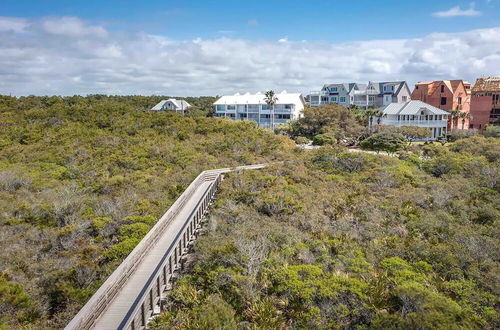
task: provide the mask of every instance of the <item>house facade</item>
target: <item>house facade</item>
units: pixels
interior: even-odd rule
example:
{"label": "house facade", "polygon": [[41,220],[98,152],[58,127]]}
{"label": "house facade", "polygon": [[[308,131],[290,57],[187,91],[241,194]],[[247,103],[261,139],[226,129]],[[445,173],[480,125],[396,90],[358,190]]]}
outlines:
{"label": "house facade", "polygon": [[185,114],[186,112],[191,106],[189,103],[184,100],[180,100],[171,98],[171,99],[161,101],[150,110],[153,111],[174,111],[178,113]]}
{"label": "house facade", "polygon": [[500,125],[500,77],[496,78],[490,78],[479,78],[471,89],[471,102],[470,111],[472,118],[470,127],[476,129],[482,130],[486,125],[493,124]]}
{"label": "house facade", "polygon": [[470,84],[461,80],[440,80],[442,81],[421,82],[417,83],[414,90],[411,95],[412,100],[419,100],[438,108],[449,112],[455,114],[454,116],[449,116],[448,129],[468,129],[470,118],[466,115],[470,114],[471,99],[470,88]]}
{"label": "house facade", "polygon": [[412,101],[397,103],[392,103],[384,106],[378,109],[382,114],[382,117],[377,117],[370,121],[370,125],[387,125],[399,127],[406,126],[415,126],[427,128],[430,132],[430,136],[429,140],[435,140],[439,137],[447,135],[447,126],[448,118],[450,115],[447,111],[443,110],[421,101],[417,100]]}
{"label": "house facade", "polygon": [[309,106],[318,106],[333,103],[339,104],[347,107],[354,103],[354,91],[358,91],[366,89],[366,85],[362,84],[354,83],[340,83],[336,84],[330,84],[324,85],[321,91],[314,91],[309,94]]}
{"label": "house facade", "polygon": [[311,92],[309,95],[309,106],[317,106],[334,103],[348,107],[354,105],[366,109],[370,107],[376,107],[385,105],[396,102],[405,102],[411,100],[411,92],[406,81],[395,81],[391,82],[370,82],[367,84],[349,83],[324,85],[321,91]]}
{"label": "house facade", "polygon": [[300,117],[305,105],[305,100],[301,93],[289,93],[284,91],[275,95],[277,99],[276,103],[273,108],[266,104],[264,93],[249,94],[251,93],[229,95],[223,96],[214,103],[216,117],[221,117],[236,120],[251,120],[257,122],[260,127],[274,128],[279,125],[283,124],[290,120],[294,120]]}

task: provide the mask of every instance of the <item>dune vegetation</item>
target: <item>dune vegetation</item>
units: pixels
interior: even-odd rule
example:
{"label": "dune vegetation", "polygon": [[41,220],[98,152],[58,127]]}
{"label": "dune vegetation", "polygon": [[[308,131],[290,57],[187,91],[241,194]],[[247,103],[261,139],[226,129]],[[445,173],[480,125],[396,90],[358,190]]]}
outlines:
{"label": "dune vegetation", "polygon": [[[210,98],[188,99],[196,108],[186,117],[173,113],[153,113],[146,111],[159,100],[155,97],[112,97],[96,95],[87,97],[0,97],[0,328],[61,328],[66,324],[202,169],[273,161],[267,169],[230,174],[224,179],[206,226],[208,232],[197,240],[192,255],[194,259],[170,294],[168,308],[150,325],[154,329],[440,329],[499,328],[499,301],[500,139],[473,135],[450,143],[398,144],[392,157],[349,152],[345,146],[356,144],[373,134],[365,129],[366,117],[336,106],[306,111],[305,118],[280,129],[284,136],[259,128],[250,122],[210,118]],[[372,140],[386,142],[419,132],[379,130]],[[320,141],[323,147],[315,150],[300,150],[291,138],[297,141]]]}

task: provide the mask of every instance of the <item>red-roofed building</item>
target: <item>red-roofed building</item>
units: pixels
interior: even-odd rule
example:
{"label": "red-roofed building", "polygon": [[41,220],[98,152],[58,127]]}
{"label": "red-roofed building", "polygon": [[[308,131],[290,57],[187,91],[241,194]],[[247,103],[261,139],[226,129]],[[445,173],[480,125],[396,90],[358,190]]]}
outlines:
{"label": "red-roofed building", "polygon": [[448,125],[448,129],[469,129],[470,114],[470,84],[461,80],[441,80],[443,81],[421,82],[417,83],[411,97],[412,100],[420,100],[440,109],[450,112]]}

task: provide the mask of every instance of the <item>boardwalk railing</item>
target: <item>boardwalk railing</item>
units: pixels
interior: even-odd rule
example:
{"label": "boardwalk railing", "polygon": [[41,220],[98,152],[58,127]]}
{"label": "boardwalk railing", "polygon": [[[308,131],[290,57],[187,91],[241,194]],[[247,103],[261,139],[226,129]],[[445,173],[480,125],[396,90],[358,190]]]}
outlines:
{"label": "boardwalk railing", "polygon": [[[200,222],[207,211],[221,182],[223,174],[231,171],[262,168],[267,165],[259,164],[255,165],[204,171],[195,179],[119,266],[102,285],[67,326],[66,329],[90,329],[94,327],[95,323],[104,312],[130,276],[137,268],[141,261],[145,257],[186,203],[200,188],[205,190],[192,209],[187,219],[162,257],[160,262],[151,270],[151,274],[142,288],[140,293],[135,299],[131,307],[123,318],[118,329],[144,329],[151,316],[160,312],[162,300],[165,296],[165,291],[170,290],[176,272],[181,265],[181,256],[187,252],[188,247],[195,239],[201,228]],[[211,183],[207,186],[202,184],[207,182]]]}

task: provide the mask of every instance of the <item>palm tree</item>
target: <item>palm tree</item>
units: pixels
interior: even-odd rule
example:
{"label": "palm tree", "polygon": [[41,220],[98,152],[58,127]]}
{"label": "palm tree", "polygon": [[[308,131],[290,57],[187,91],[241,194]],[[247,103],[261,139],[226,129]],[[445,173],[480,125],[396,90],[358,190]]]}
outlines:
{"label": "palm tree", "polygon": [[367,109],[369,110],[365,110],[366,115],[368,119],[369,128],[372,129],[373,127],[373,120],[376,116],[378,118],[377,120],[377,124],[380,124],[380,119],[383,115],[383,113],[379,110],[371,109]]}
{"label": "palm tree", "polygon": [[274,107],[278,100],[274,91],[272,90],[270,90],[265,93],[265,98],[264,100],[271,110],[271,126],[273,130],[274,128]]}
{"label": "palm tree", "polygon": [[450,113],[450,129],[453,129],[453,126],[454,122],[460,118],[460,114],[462,113],[458,110],[451,110]]}
{"label": "palm tree", "polygon": [[458,118],[462,119],[462,131],[464,128],[466,118],[468,120],[470,120],[472,118],[470,114],[471,113],[465,112],[460,112],[458,116]]}

